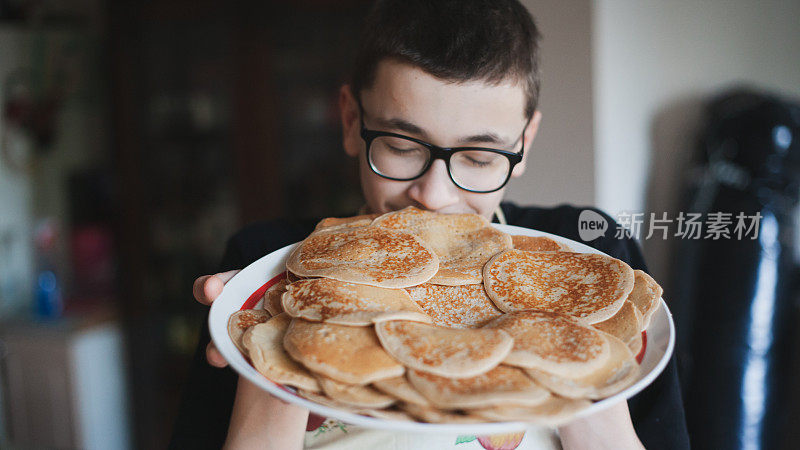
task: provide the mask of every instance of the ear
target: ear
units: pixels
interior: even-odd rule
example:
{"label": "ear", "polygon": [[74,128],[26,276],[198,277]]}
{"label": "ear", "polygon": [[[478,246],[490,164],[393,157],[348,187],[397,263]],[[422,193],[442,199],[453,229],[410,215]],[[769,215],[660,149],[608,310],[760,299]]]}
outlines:
{"label": "ear", "polygon": [[340,88],[339,97],[339,103],[340,115],[342,123],[343,146],[347,155],[353,157],[358,156],[363,143],[360,137],[360,111],[357,102],[349,85],[345,84]]}
{"label": "ear", "polygon": [[525,152],[524,150],[522,161],[514,167],[511,177],[519,177],[525,172],[527,159],[532,152],[532,145],[538,131],[542,116],[540,111],[536,109],[524,132],[524,144]]}

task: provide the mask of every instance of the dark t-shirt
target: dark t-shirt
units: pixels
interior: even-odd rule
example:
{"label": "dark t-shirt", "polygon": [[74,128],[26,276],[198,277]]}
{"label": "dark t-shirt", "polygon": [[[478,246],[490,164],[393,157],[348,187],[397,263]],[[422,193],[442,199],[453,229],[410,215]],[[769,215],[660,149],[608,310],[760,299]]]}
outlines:
{"label": "dark t-shirt", "polygon": [[[189,377],[184,389],[182,400],[170,448],[221,448],[226,436],[238,377],[230,368],[218,369],[208,365],[205,359],[205,349],[210,339],[207,325],[204,325]],[[628,401],[633,424],[640,439],[647,449],[689,449],[689,442],[674,356],[661,375],[648,387]],[[224,271],[243,268],[263,256],[286,245],[304,239],[313,229],[316,221],[274,221],[251,225],[240,231],[229,240],[220,270]],[[539,230],[582,242],[578,232],[578,216],[585,209],[566,205],[551,208],[521,207],[503,202],[502,207],[508,224]],[[586,244],[628,263],[633,268],[647,271],[639,246],[630,238],[616,239],[616,222],[609,216],[593,208],[610,223],[604,235]]]}

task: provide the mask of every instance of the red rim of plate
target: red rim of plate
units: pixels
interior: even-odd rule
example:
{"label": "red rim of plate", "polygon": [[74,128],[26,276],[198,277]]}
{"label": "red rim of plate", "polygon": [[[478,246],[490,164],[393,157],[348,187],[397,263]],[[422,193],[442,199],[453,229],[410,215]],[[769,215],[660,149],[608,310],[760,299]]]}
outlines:
{"label": "red rim of plate", "polygon": [[258,302],[264,295],[267,290],[281,280],[286,278],[287,274],[283,272],[278,275],[274,277],[267,282],[258,289],[245,301],[240,310],[253,309],[255,308]]}

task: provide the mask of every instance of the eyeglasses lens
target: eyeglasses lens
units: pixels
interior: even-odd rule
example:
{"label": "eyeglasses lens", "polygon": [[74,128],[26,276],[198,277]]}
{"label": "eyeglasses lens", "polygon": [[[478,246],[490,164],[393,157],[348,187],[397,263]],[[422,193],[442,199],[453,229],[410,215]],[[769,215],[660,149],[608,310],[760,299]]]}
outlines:
{"label": "eyeglasses lens", "polygon": [[450,160],[450,169],[453,180],[459,185],[467,189],[477,191],[488,191],[496,189],[504,183],[508,176],[510,165],[509,161],[506,157],[499,154],[486,151],[461,151],[453,154]]}
{"label": "eyeglasses lens", "polygon": [[391,178],[402,179],[410,179],[419,175],[426,168],[430,155],[429,150],[424,146],[413,141],[389,136],[381,136],[373,139],[370,149],[370,165],[380,174]]}

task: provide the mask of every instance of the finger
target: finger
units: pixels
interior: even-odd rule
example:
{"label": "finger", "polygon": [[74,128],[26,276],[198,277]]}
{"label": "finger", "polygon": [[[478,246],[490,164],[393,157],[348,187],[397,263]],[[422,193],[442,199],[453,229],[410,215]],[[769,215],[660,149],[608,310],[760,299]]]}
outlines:
{"label": "finger", "polygon": [[217,277],[225,284],[232,279],[235,275],[241,271],[242,270],[230,270],[230,271],[219,273],[214,276]]}
{"label": "finger", "polygon": [[205,283],[203,287],[203,291],[205,295],[205,298],[209,300],[209,303],[216,299],[221,293],[225,284],[235,275],[240,271],[238,270],[233,270],[231,271],[225,272],[214,275],[205,280]]}
{"label": "finger", "polygon": [[206,357],[209,364],[215,367],[220,368],[226,367],[228,364],[227,362],[221,354],[216,348],[212,341],[207,345],[206,352]]}
{"label": "finger", "polygon": [[224,286],[231,278],[237,274],[240,270],[233,270],[213,275],[208,275],[197,278],[194,283],[193,288],[193,293],[196,299],[201,303],[208,305],[212,303],[220,294]]}
{"label": "finger", "polygon": [[212,277],[212,275],[206,275],[197,278],[193,284],[193,295],[198,302],[208,305],[213,301],[208,299],[207,299],[204,291],[204,287],[208,279]]}

